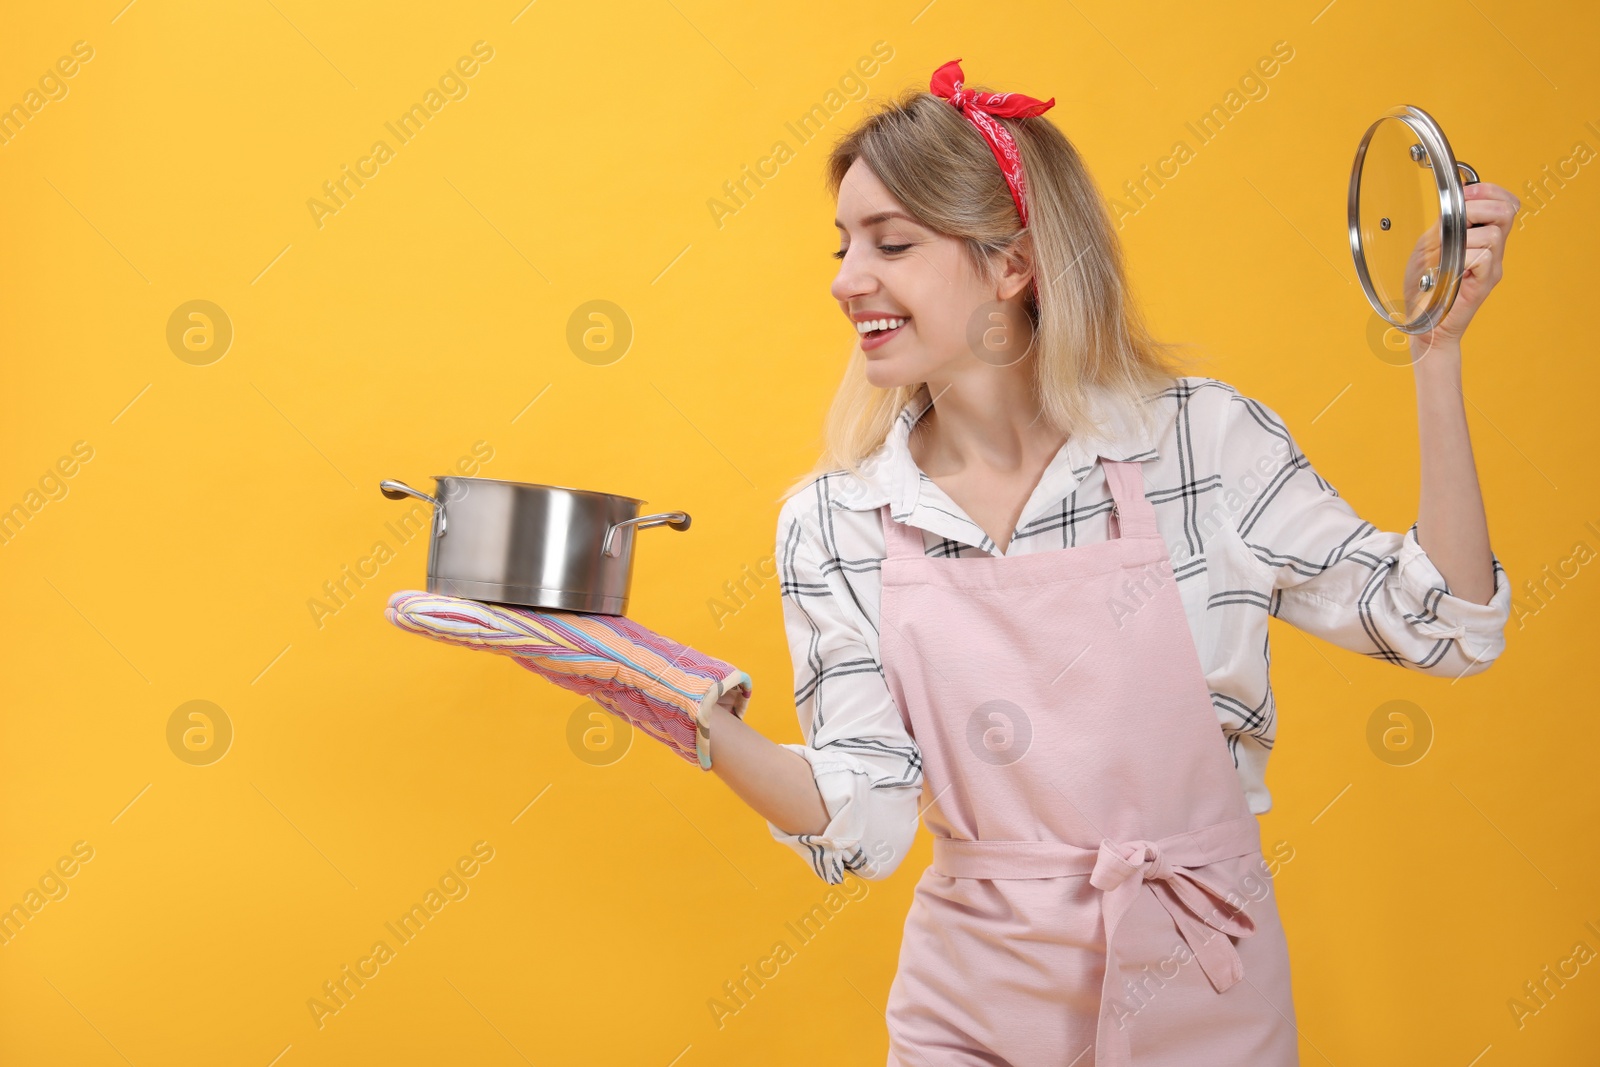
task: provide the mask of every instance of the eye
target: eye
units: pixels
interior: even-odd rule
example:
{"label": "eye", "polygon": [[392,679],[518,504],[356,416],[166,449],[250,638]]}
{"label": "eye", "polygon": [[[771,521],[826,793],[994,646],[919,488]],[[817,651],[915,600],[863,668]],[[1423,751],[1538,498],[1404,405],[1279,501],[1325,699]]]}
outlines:
{"label": "eye", "polygon": [[[905,251],[912,246],[909,244],[901,244],[899,245],[882,245],[878,246],[879,250],[887,254],[897,254]],[[842,249],[831,254],[833,258],[842,260],[846,254],[846,250]]]}

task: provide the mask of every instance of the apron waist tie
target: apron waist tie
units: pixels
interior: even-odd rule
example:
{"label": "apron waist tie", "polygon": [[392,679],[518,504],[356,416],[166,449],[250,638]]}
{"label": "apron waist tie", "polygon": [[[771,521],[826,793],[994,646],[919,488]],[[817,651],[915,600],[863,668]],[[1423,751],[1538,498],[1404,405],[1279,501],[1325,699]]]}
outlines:
{"label": "apron waist tie", "polygon": [[967,840],[936,836],[933,841],[933,870],[951,877],[992,879],[1043,878],[1088,875],[1092,885],[1102,890],[1101,906],[1106,936],[1106,961],[1096,1039],[1096,1067],[1126,1067],[1131,1057],[1127,1033],[1120,1025],[1108,1027],[1106,1007],[1120,977],[1120,965],[1113,947],[1115,931],[1142,885],[1146,885],[1167,910],[1214,988],[1221,993],[1243,978],[1243,963],[1232,941],[1211,931],[1241,937],[1255,934],[1255,922],[1228,899],[1230,889],[1199,873],[1208,864],[1257,852],[1260,847],[1259,821],[1253,814],[1155,840],[1134,839],[1118,843],[1103,838],[1096,850],[1060,842],[1020,840]]}

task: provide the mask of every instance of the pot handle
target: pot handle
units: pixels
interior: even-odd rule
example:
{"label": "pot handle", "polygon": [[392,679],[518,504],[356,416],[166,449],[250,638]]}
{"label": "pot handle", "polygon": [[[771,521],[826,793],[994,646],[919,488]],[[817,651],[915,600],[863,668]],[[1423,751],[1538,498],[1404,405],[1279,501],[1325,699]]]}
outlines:
{"label": "pot handle", "polygon": [[385,497],[395,500],[402,500],[407,496],[412,496],[433,505],[437,510],[439,533],[441,537],[446,531],[446,516],[442,501],[396,480],[385,480],[380,482],[380,489]]}
{"label": "pot handle", "polygon": [[634,526],[639,529],[666,524],[677,530],[686,530],[690,526],[691,518],[687,512],[678,511],[637,517],[614,524],[608,528],[602,547],[602,555],[614,557],[620,556],[620,538],[616,536],[617,532],[625,527]]}

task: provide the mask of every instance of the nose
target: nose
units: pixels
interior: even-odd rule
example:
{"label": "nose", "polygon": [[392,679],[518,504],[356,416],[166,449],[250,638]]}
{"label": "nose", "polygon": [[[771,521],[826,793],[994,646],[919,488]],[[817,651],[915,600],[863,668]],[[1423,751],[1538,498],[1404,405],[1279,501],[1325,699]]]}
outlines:
{"label": "nose", "polygon": [[877,282],[871,271],[863,267],[857,254],[857,246],[852,246],[846,252],[830,288],[831,295],[842,304],[847,306],[850,302],[867,296],[876,291]]}

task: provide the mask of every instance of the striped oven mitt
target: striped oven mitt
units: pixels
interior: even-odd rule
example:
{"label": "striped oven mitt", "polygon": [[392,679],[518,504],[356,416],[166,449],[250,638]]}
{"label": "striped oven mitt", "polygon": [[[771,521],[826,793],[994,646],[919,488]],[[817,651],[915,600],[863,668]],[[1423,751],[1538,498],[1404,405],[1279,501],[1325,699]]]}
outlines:
{"label": "striped oven mitt", "polygon": [[705,717],[718,703],[742,718],[753,686],[747,673],[644,627],[623,616],[516,607],[406,589],[391,594],[384,616],[397,627],[441,641],[502,654],[560,687],[589,698],[671,748],[677,755],[707,771],[711,768],[710,739]]}

